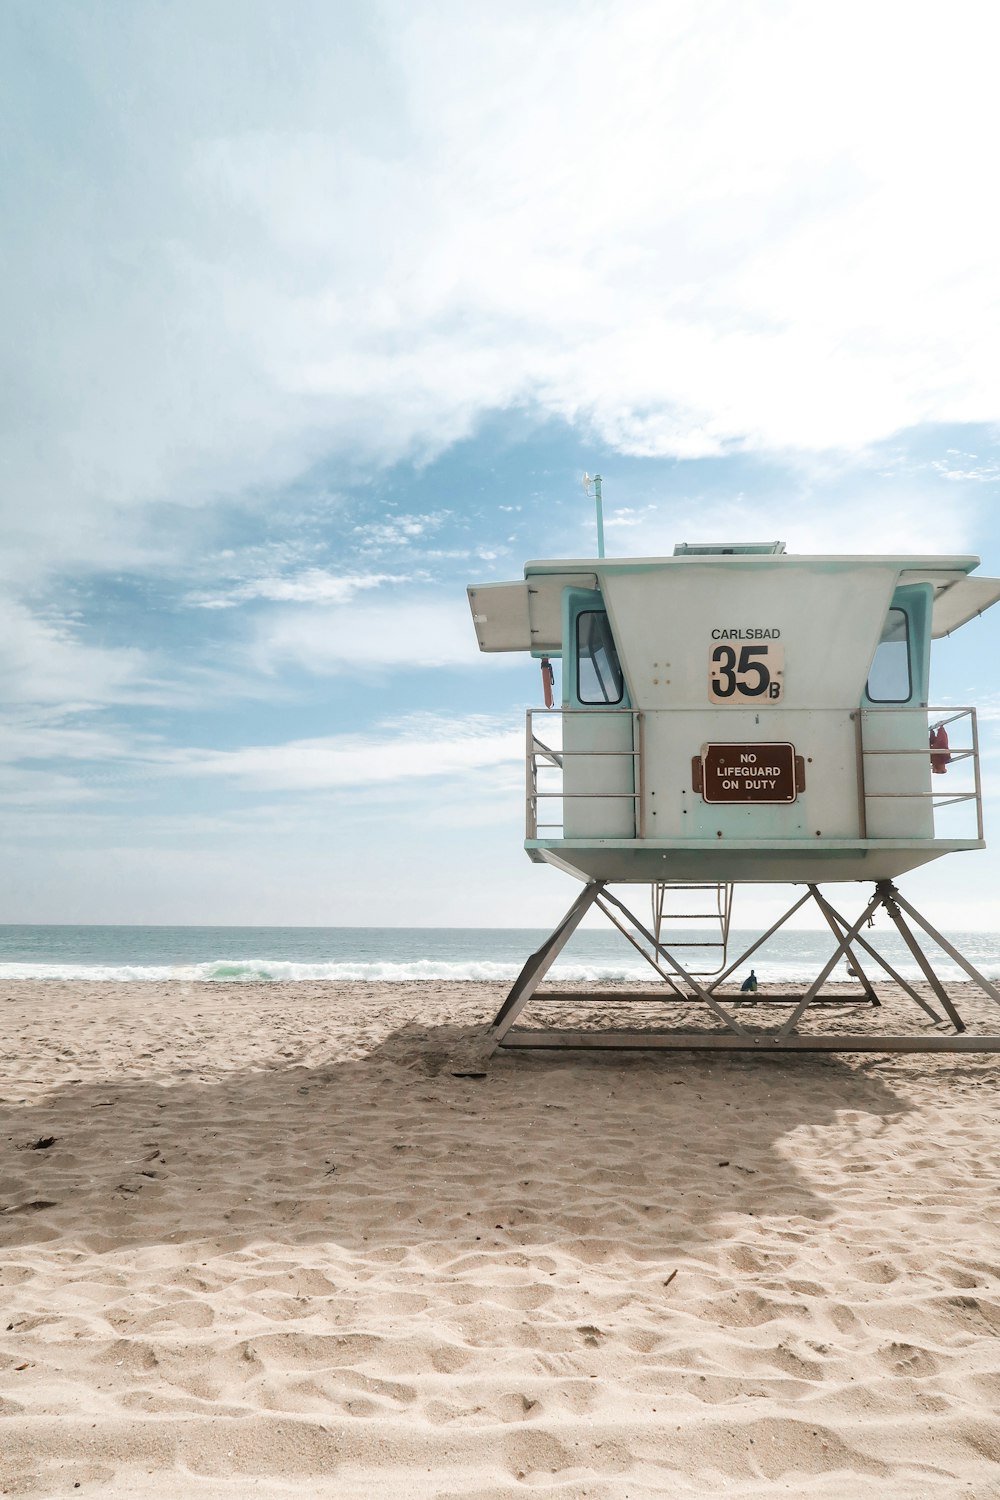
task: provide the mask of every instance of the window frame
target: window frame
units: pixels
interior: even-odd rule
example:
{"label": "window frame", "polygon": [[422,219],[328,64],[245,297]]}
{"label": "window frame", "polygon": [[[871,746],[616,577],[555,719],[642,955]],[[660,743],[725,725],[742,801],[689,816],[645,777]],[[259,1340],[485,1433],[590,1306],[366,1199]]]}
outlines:
{"label": "window frame", "polygon": [[[912,640],[912,624],[908,610],[899,604],[892,604],[887,612],[878,644],[870,666],[865,685],[865,697],[872,706],[897,707],[911,702],[914,694]],[[906,654],[906,692],[904,696],[876,697],[871,690],[871,679],[879,651],[883,645],[896,644],[891,640],[886,639],[886,631],[894,614],[901,615],[904,626],[903,642]]]}
{"label": "window frame", "polygon": [[[625,698],[625,678],[607,610],[596,606],[589,606],[576,611],[574,648],[576,661],[575,688],[577,702],[582,706],[588,708],[614,707],[623,705]],[[614,698],[607,697],[593,698],[585,697],[582,690],[581,675],[582,664],[585,659],[590,663],[599,686],[603,686],[603,679],[594,655],[589,649],[584,650],[581,641],[583,621],[590,616],[602,616],[604,621],[603,641],[604,653],[613,672],[618,677],[618,696]]]}

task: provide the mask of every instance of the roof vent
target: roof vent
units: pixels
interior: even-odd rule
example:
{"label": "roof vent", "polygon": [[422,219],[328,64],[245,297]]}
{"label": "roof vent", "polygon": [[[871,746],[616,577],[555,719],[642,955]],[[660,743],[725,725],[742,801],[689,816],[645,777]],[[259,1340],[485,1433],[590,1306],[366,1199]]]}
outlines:
{"label": "roof vent", "polygon": [[785,543],[780,541],[764,543],[699,544],[680,543],[675,545],[673,556],[716,556],[739,555],[780,555],[785,553]]}

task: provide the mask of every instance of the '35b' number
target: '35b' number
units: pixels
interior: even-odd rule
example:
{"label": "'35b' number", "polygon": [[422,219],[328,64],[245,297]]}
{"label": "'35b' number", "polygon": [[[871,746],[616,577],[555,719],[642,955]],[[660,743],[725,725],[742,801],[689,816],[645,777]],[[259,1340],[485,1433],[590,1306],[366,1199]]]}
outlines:
{"label": "'35b' number", "polygon": [[716,702],[727,702],[763,699],[772,703],[781,699],[783,684],[783,646],[772,643],[738,647],[724,644],[716,646],[711,652],[709,682],[709,698]]}

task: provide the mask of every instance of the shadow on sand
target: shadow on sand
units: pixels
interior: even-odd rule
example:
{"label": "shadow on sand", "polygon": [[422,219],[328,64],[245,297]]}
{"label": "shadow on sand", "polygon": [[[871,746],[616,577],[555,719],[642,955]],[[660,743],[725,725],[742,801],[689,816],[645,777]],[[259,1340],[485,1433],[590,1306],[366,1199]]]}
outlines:
{"label": "shadow on sand", "polygon": [[711,1240],[720,1214],[822,1221],[831,1208],[797,1167],[796,1136],[821,1132],[833,1122],[871,1138],[909,1108],[868,1058],[539,1053],[497,1056],[483,1079],[455,1078],[448,1067],[480,1028],[408,1024],[387,1034],[365,1057],[318,1067],[279,1066],[165,1083],[132,1078],[61,1086],[39,1104],[0,1104],[0,1124],[6,1143],[0,1189],[0,1241],[9,1247],[74,1240],[91,1250],[196,1241],[218,1253],[267,1239],[289,1245],[326,1240],[365,1254],[440,1245],[451,1252],[499,1242],[526,1252],[561,1242],[596,1260],[624,1251],[640,1258],[691,1252]]}

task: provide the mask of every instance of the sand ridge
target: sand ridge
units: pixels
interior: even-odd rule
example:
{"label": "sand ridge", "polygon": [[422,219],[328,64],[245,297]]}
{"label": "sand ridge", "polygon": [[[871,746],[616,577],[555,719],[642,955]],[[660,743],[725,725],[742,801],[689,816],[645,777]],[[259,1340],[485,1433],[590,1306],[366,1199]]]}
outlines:
{"label": "sand ridge", "polygon": [[486,1500],[528,1495],[627,1500],[648,1496],[1000,1496],[1000,1264],[996,1060],[969,1056],[738,1056],[536,1053],[498,1056],[483,1080],[452,1077],[448,1059],[496,1007],[501,987],[482,984],[18,984],[0,990],[0,1286],[0,1491],[33,1496],[450,1496]]}

